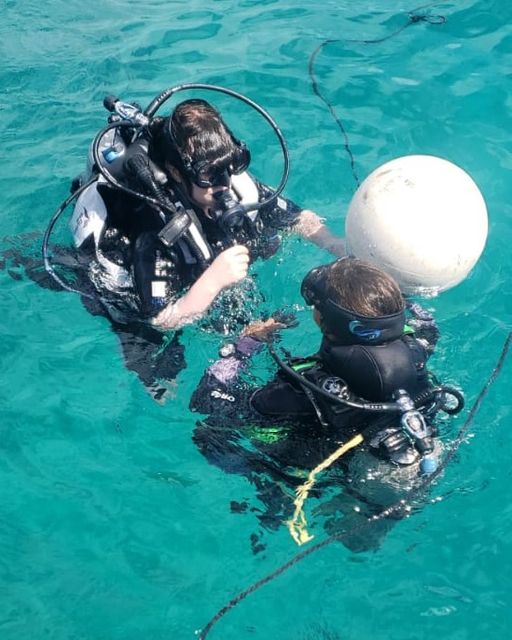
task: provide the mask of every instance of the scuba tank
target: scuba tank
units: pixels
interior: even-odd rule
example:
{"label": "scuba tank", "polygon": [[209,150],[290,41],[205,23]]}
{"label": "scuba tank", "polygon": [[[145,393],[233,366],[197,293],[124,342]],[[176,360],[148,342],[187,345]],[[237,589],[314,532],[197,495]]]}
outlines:
{"label": "scuba tank", "polygon": [[[99,143],[99,157],[101,158],[103,166],[107,167],[112,174],[118,174],[121,172],[127,147],[126,143],[118,130],[114,128],[107,131],[101,139]],[[85,173],[81,174],[84,178],[84,182],[94,175],[97,171],[94,167],[95,164],[93,154],[93,144],[92,141],[88,154]]]}
{"label": "scuba tank", "polygon": [[[299,384],[312,404],[321,424],[331,426],[351,424],[347,419],[348,411],[355,409],[369,414],[394,415],[398,418],[398,423],[390,428],[379,429],[369,442],[370,447],[395,464],[406,466],[420,460],[420,472],[426,474],[435,472],[438,466],[432,440],[434,433],[426,418],[432,416],[440,410],[452,415],[459,412],[464,406],[463,396],[458,390],[446,385],[429,386],[423,391],[412,398],[404,389],[396,389],[391,401],[380,402],[370,401],[354,394],[343,379],[326,372],[319,361],[315,360],[303,365],[297,360],[289,362],[283,361],[277,354],[273,347],[269,345],[270,353],[285,376]],[[370,433],[372,421],[368,421]]]}
{"label": "scuba tank", "polygon": [[[211,250],[197,222],[190,213],[191,209],[171,206],[168,201],[162,201],[157,192],[144,193],[123,183],[122,174],[129,151],[134,142],[144,139],[147,128],[158,110],[176,93],[189,90],[202,90],[218,92],[242,101],[262,116],[271,127],[281,147],[283,158],[283,171],[279,186],[261,201],[256,198],[253,203],[240,202],[235,205],[246,213],[257,211],[275,201],[285,188],[289,172],[289,157],[286,143],[280,129],[270,115],[256,103],[242,94],[220,86],[200,83],[178,84],[163,91],[142,111],[138,105],[126,103],[113,96],[106,96],[104,106],[110,113],[108,125],[97,134],[91,146],[86,168],[73,182],[71,195],[62,202],[50,219],[42,241],[42,254],[46,271],[62,288],[89,297],[94,297],[66,283],[54,270],[48,246],[52,231],[59,218],[68,206],[79,199],[80,195],[94,184],[93,192],[97,192],[95,183],[104,183],[113,188],[118,189],[157,209],[165,217],[164,224],[173,223],[167,230],[163,244],[169,246],[186,238],[189,248],[199,261],[207,262],[211,257]],[[81,246],[85,237],[93,237],[95,244],[106,224],[106,218],[102,212],[94,217],[93,223],[89,226],[88,208],[84,205],[77,213],[75,205],[71,227],[76,246]],[[226,207],[226,203],[221,203],[220,208]],[[80,232],[79,225],[86,225]]]}

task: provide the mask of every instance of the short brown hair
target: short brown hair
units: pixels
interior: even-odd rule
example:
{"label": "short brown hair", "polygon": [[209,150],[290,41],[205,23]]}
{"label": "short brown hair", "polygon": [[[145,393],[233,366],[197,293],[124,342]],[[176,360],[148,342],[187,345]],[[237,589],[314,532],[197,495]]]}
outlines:
{"label": "short brown hair", "polygon": [[225,164],[237,150],[237,141],[217,110],[208,101],[197,99],[191,99],[178,104],[169,118],[154,118],[151,126],[150,157],[159,164],[164,164],[168,162],[181,171],[185,162],[206,161],[213,166]]}
{"label": "short brown hair", "polygon": [[181,102],[172,113],[170,125],[173,139],[182,158],[187,158],[190,162],[200,160],[206,160],[212,163],[221,163],[232,155],[236,147],[233,135],[223,120],[219,112],[209,103],[203,100],[195,99]]}
{"label": "short brown hair", "polygon": [[326,272],[327,290],[331,299],[340,306],[359,315],[370,317],[380,317],[398,313],[406,307],[398,285],[394,279],[376,266],[358,259],[349,257],[335,262]]}

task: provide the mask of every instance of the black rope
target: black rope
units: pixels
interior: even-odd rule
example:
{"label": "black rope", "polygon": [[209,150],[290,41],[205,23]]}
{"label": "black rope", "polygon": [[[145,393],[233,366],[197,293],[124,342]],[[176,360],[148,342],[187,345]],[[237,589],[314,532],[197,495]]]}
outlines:
{"label": "black rope", "polygon": [[[200,640],[204,640],[215,624],[229,611],[252,593],[279,576],[293,566],[313,553],[322,549],[338,540],[344,536],[358,532],[370,523],[386,518],[393,514],[408,510],[408,503],[402,499],[371,517],[367,518],[363,523],[343,532],[333,535],[297,554],[285,563],[241,592],[220,609],[207,624],[198,636]],[[422,494],[426,488],[434,482],[454,456],[465,436],[488,391],[501,372],[512,341],[512,331],[506,338],[499,358],[493,370],[478,395],[467,417],[449,451],[436,471],[428,476],[414,489],[409,493],[408,502]]]}
{"label": "black rope", "polygon": [[[310,57],[308,65],[308,72],[311,82],[313,92],[327,107],[338,127],[342,135],[344,142],[344,149],[349,158],[352,175],[358,188],[360,184],[360,180],[355,167],[355,158],[351,148],[347,132],[343,123],[337,114],[335,109],[331,102],[321,93],[318,82],[314,73],[314,66],[316,58],[323,48],[329,44],[343,41],[340,39],[326,39],[314,50]],[[409,12],[407,22],[393,32],[381,38],[375,39],[367,39],[361,40],[355,39],[343,40],[349,43],[372,44],[381,43],[396,36],[409,27],[420,22],[424,22],[435,25],[445,24],[446,18],[441,15],[435,15],[419,14],[415,12],[440,3],[438,2],[432,2],[416,8]]]}

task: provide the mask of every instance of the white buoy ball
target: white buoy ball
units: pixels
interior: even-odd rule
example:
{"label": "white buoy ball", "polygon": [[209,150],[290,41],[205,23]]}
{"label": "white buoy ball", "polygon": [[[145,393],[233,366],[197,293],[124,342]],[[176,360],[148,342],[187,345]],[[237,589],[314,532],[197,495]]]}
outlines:
{"label": "white buoy ball", "polygon": [[426,155],[412,155],[398,158],[384,164],[372,172],[358,188],[350,203],[345,225],[345,234],[350,254],[378,266],[396,279],[404,293],[433,295],[457,285],[466,277],[479,258],[485,246],[488,228],[487,209],[481,193],[473,180],[464,170],[442,158]]}

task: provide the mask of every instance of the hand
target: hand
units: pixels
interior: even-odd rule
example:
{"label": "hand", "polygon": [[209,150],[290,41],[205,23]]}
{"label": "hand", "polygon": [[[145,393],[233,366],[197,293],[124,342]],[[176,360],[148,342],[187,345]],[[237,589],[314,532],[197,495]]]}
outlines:
{"label": "hand", "polygon": [[220,253],[210,266],[205,273],[212,279],[212,281],[219,291],[235,283],[240,281],[247,275],[249,263],[249,253],[247,247],[240,245],[236,245],[227,249]]}
{"label": "hand", "polygon": [[297,222],[294,226],[294,230],[300,235],[337,257],[345,257],[347,253],[346,243],[344,239],[334,235],[331,232],[325,225],[322,218],[318,216],[315,212],[306,209],[302,211]]}
{"label": "hand", "polygon": [[275,332],[287,327],[288,325],[275,319],[272,317],[264,321],[255,321],[251,323],[241,332],[241,336],[245,336],[253,338],[262,342],[269,342]]}

